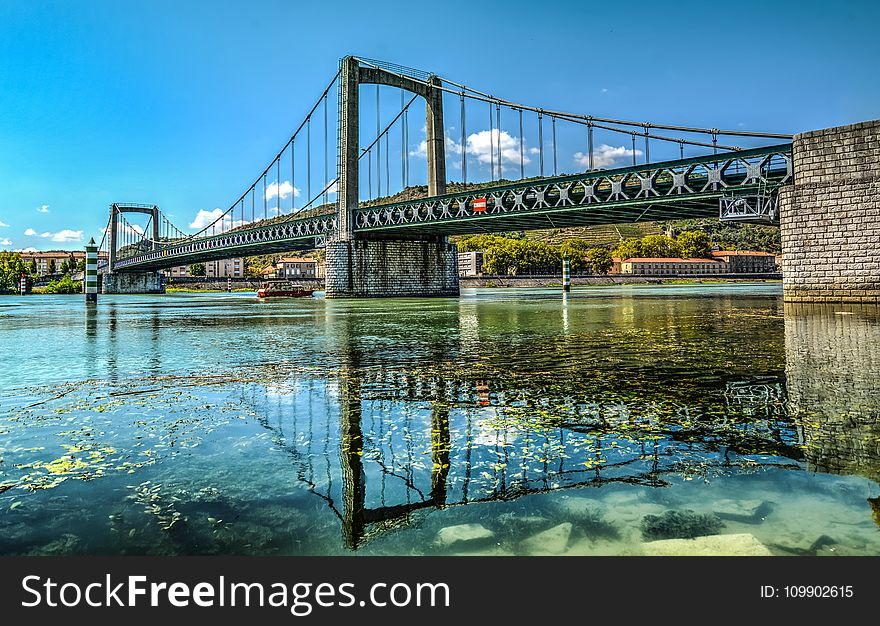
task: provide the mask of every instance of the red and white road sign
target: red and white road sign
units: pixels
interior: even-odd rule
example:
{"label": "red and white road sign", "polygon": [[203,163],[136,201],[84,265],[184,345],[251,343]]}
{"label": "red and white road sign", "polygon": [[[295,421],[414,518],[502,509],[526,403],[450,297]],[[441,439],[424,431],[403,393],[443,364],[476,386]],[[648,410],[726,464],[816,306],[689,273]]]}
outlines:
{"label": "red and white road sign", "polygon": [[473,203],[473,212],[477,213],[481,213],[486,211],[487,205],[487,201],[485,197],[480,198],[474,198]]}

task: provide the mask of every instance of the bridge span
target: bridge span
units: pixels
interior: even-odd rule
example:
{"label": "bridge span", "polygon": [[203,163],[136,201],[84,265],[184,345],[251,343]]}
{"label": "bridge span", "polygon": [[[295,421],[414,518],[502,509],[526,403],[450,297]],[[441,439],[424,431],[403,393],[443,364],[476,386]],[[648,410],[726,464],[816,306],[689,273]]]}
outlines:
{"label": "bridge span", "polygon": [[[106,291],[141,284],[132,276],[149,274],[163,268],[223,258],[318,248],[327,251],[327,297],[445,296],[459,293],[455,250],[446,237],[453,235],[708,217],[782,225],[787,298],[878,302],[880,295],[880,268],[849,242],[865,228],[876,245],[880,232],[872,229],[880,216],[876,178],[880,178],[880,123],[874,122],[796,136],[636,122],[555,111],[509,102],[425,72],[367,59],[346,56],[333,80],[289,141],[244,193],[215,221],[196,234],[183,233],[156,206],[117,203],[111,207]],[[404,125],[416,97],[425,101],[425,140],[422,145],[429,183],[424,193],[413,193],[409,181],[409,144],[407,126],[401,127],[401,194],[391,194],[390,136],[395,126]],[[557,126],[571,124],[585,131],[587,150],[577,155],[584,171],[573,174],[558,173]],[[632,141],[632,165],[608,167],[596,149],[593,133],[617,133]],[[487,131],[466,135],[466,102],[489,107],[489,151],[477,154],[472,144]],[[324,126],[324,174],[318,194],[312,194],[312,126],[322,106]],[[376,137],[362,148],[360,119],[364,85],[375,85]],[[308,201],[296,208],[297,144],[307,136]],[[336,178],[329,179],[328,93],[337,89]],[[380,88],[399,90],[402,105],[384,129],[380,123]],[[452,138],[444,121],[444,97],[459,99],[460,138]],[[539,147],[527,148],[523,114],[536,116]],[[152,229],[136,229],[124,216],[132,212],[150,215]],[[719,137],[749,142],[764,141],[770,144],[747,148],[719,143]],[[464,182],[447,189],[447,169],[453,164]],[[283,184],[291,189],[290,213],[285,214],[281,205]],[[491,180],[468,182],[469,172],[489,170]],[[502,108],[514,119],[514,134],[503,129]],[[525,176],[534,153],[540,158],[538,175]],[[839,265],[834,246],[843,246],[848,263]],[[678,146],[680,158],[671,159],[661,146]],[[552,142],[547,142],[547,120],[552,128]],[[684,158],[685,148],[702,153]],[[258,194],[264,218],[257,217]],[[290,180],[282,177],[282,160]]]}

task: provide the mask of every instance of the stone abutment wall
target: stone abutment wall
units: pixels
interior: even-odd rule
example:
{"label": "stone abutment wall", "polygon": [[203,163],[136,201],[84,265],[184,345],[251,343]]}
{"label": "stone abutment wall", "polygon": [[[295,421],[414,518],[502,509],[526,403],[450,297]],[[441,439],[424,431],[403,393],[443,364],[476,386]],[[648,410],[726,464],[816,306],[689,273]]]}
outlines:
{"label": "stone abutment wall", "polygon": [[779,198],[784,296],[787,302],[833,302],[880,303],[880,120],[851,125],[809,132],[795,136],[793,144],[795,184],[780,190]]}

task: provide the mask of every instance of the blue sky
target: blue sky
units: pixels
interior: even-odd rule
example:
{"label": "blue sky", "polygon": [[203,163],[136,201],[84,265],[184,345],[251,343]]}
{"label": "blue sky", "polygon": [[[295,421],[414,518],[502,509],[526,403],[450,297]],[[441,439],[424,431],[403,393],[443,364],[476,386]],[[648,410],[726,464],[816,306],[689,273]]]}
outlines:
{"label": "blue sky", "polygon": [[[426,10],[420,3],[364,2],[217,1],[207,2],[7,1],[0,4],[0,249],[80,248],[90,236],[100,237],[111,201],[155,202],[182,228],[196,222],[197,213],[231,205],[269,163],[334,74],[341,55],[356,54],[428,70],[507,99],[562,110],[629,119],[790,133],[880,117],[879,38],[880,3],[866,2],[611,3],[573,2],[441,2]],[[578,130],[560,130],[559,170],[577,171]],[[414,182],[419,182],[418,153],[423,121],[409,125]],[[488,128],[488,116],[468,110],[468,136]],[[451,137],[458,137],[456,112],[447,102],[446,125]],[[477,155],[469,166],[470,179],[488,175]],[[314,165],[312,193],[323,184],[322,165]],[[625,150],[629,141],[609,138],[609,149]],[[383,94],[383,110],[389,119],[394,95]],[[459,178],[456,157],[451,155],[450,179]],[[399,160],[401,147],[392,140],[392,156]],[[361,114],[374,120],[375,112],[367,106]]]}

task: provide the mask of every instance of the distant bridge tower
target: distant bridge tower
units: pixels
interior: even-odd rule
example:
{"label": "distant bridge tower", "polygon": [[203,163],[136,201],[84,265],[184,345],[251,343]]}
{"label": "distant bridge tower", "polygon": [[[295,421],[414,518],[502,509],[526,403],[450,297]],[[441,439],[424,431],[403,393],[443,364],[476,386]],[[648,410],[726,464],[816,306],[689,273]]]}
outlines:
{"label": "distant bridge tower", "polygon": [[108,273],[113,273],[114,264],[117,259],[118,233],[118,229],[119,215],[122,213],[131,212],[147,214],[151,216],[150,222],[152,226],[151,237],[153,241],[158,241],[160,236],[159,221],[159,209],[156,205],[140,204],[131,204],[113,203],[110,207],[109,232],[108,234],[109,240]]}
{"label": "distant bridge tower", "polygon": [[340,61],[339,116],[339,183],[337,207],[337,232],[327,243],[326,297],[449,296],[459,294],[456,249],[444,236],[392,237],[357,235],[355,217],[359,201],[358,168],[359,148],[359,85],[376,84],[400,88],[423,97],[426,102],[426,126],[428,185],[428,196],[446,194],[445,140],[443,118],[442,95],[439,79],[432,74],[423,81],[377,67],[363,67],[357,58],[349,56]]}
{"label": "distant bridge tower", "polygon": [[165,289],[161,274],[155,271],[135,271],[119,272],[113,270],[118,259],[119,231],[119,216],[123,213],[140,213],[150,215],[151,232],[150,237],[154,247],[160,238],[160,211],[158,206],[149,204],[115,203],[110,205],[109,233],[108,231],[109,246],[107,272],[102,278],[102,293],[107,294],[130,293],[164,293]]}

